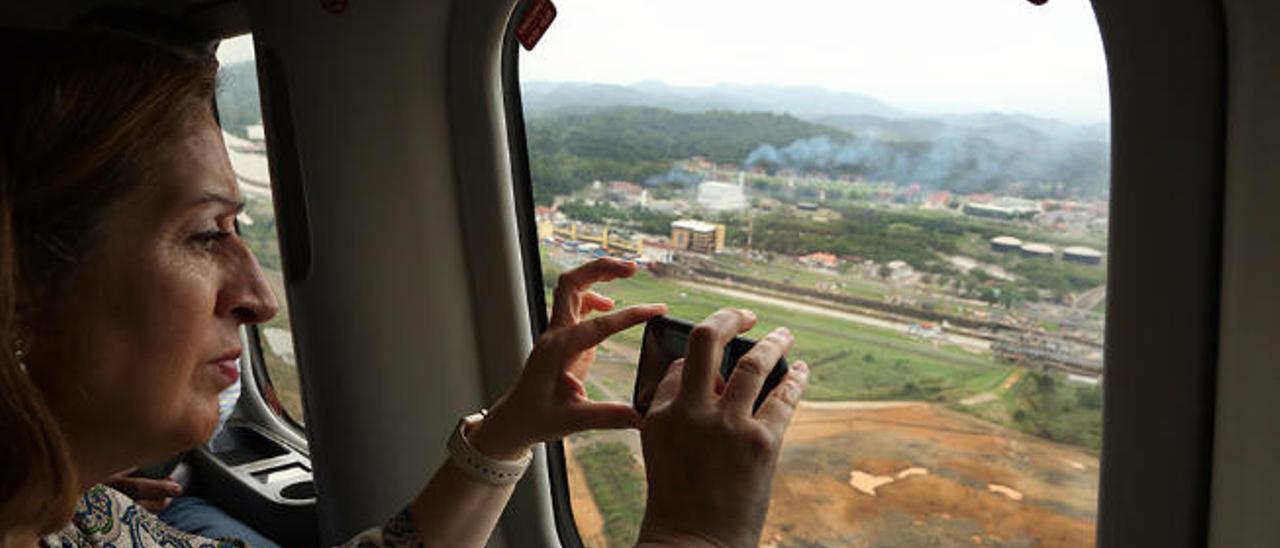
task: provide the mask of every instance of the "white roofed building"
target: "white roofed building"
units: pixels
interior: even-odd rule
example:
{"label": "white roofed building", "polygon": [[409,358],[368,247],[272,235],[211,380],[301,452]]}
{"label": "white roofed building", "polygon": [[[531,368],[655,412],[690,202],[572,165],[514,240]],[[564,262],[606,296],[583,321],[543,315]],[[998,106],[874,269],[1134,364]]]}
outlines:
{"label": "white roofed building", "polygon": [[749,204],[746,198],[743,187],[737,184],[723,182],[707,181],[699,185],[697,196],[697,203],[708,211],[717,213],[727,211],[739,211],[747,208]]}
{"label": "white roofed building", "polygon": [[671,239],[672,245],[679,250],[685,250],[700,253],[719,253],[723,251],[725,238],[725,229],[723,225],[688,219],[675,221],[671,225],[672,234]]}

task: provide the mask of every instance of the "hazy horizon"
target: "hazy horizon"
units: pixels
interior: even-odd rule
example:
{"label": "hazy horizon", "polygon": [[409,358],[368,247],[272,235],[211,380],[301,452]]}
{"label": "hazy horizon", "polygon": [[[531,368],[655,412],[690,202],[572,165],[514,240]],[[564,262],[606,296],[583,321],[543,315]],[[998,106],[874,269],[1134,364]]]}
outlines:
{"label": "hazy horizon", "polygon": [[[939,118],[990,115],[1023,116],[1050,120],[1077,126],[1109,126],[1110,122],[1109,117],[1098,120],[1078,120],[1040,113],[1009,109],[977,110],[940,110],[930,111],[908,108],[889,99],[858,90],[838,90],[814,84],[805,84],[791,85],[772,83],[757,83],[728,81],[697,85],[678,85],[659,79],[645,79],[628,82],[603,82],[580,80],[561,80],[529,79],[522,83],[526,85],[530,84],[550,86],[561,85],[592,85],[615,86],[626,88],[638,88],[650,84],[662,85],[677,91],[709,92],[721,87],[759,87],[783,90],[817,90],[828,93],[857,95],[880,103],[890,108],[900,111],[898,115],[881,117],[906,119],[921,118]],[[835,115],[848,114],[844,112],[834,111],[825,114]]]}
{"label": "hazy horizon", "polygon": [[1085,125],[1109,120],[1109,95],[1104,52],[1096,20],[1088,0],[1053,0],[1040,7],[1023,0],[985,0],[960,4],[952,0],[794,0],[784,5],[766,0],[614,0],[557,0],[558,18],[534,51],[521,51],[521,76],[527,80],[568,81],[626,85],[655,79],[677,86],[704,86],[719,82],[823,87],[831,91],[863,93],[903,109],[927,115],[946,113],[1017,112]]}

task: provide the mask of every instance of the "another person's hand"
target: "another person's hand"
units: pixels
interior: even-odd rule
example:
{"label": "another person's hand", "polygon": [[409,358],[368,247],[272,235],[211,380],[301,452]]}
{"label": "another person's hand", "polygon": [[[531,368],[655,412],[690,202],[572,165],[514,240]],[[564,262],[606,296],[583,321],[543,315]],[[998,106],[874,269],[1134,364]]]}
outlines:
{"label": "another person's hand", "polygon": [[154,479],[129,476],[134,470],[129,470],[112,476],[105,482],[107,486],[114,488],[133,499],[136,504],[149,511],[158,514],[169,506],[173,498],[182,495],[182,486],[170,479]]}
{"label": "another person's hand", "polygon": [[595,347],[610,336],[666,312],[664,304],[637,305],[589,319],[584,318],[594,311],[609,312],[615,304],[612,300],[589,289],[593,284],[632,276],[637,270],[636,263],[604,257],[563,273],[559,278],[548,328],[538,339],[515,386],[495,404],[488,415],[468,436],[474,447],[493,458],[512,460],[522,455],[534,444],[588,429],[637,427],[641,418],[630,405],[622,402],[595,402],[588,397],[584,383],[595,356]]}
{"label": "another person's hand", "polygon": [[733,337],[754,327],[757,318],[749,311],[725,308],[709,316],[690,333],[686,357],[673,363],[659,386],[641,429],[649,496],[638,543],[643,546],[757,546],[771,495],[771,485],[783,437],[808,379],[808,367],[802,362],[796,363],[754,414],[751,408],[771,369],[793,344],[792,334],[783,327],[772,331],[738,362],[727,383],[718,389],[723,351]]}

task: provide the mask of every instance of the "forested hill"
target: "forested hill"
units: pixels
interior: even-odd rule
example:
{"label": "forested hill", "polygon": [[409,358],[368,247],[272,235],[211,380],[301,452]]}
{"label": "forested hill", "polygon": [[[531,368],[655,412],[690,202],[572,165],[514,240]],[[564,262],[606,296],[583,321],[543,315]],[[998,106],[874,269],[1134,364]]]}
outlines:
{"label": "forested hill", "polygon": [[835,139],[849,139],[849,134],[833,128],[804,121],[789,115],[719,111],[683,113],[649,107],[615,107],[576,113],[564,111],[530,117],[527,122],[529,147],[536,202],[549,203],[554,196],[567,194],[594,180],[627,180],[641,182],[669,171],[673,161],[702,155],[716,163],[739,164],[760,146],[772,143],[790,143],[798,140],[823,136]]}
{"label": "forested hill", "polygon": [[701,155],[717,163],[776,170],[821,171],[830,174],[920,184],[927,188],[963,193],[994,192],[1037,198],[1105,198],[1109,190],[1109,146],[1104,138],[1091,138],[1085,128],[1074,134],[1042,129],[1015,117],[993,115],[951,119],[892,120],[870,117],[827,120],[831,125],[807,121],[787,114],[718,111],[691,113],[648,107],[623,106],[534,114],[527,121],[536,200],[544,204],[594,181],[625,180],[653,184],[671,182],[692,184],[688,174],[671,169],[673,161]]}

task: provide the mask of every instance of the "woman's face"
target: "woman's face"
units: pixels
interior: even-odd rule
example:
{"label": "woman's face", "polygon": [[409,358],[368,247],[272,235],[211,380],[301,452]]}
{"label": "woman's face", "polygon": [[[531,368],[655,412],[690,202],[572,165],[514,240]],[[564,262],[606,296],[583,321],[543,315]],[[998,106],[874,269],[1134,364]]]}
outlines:
{"label": "woman's face", "polygon": [[31,368],[71,443],[74,457],[128,465],[159,459],[204,442],[218,422],[217,395],[239,377],[235,362],[241,351],[239,325],[267,320],[277,312],[277,303],[254,256],[235,232],[234,221],[242,202],[217,125],[208,114],[200,114],[156,152],[147,179],[132,194],[109,208],[91,236],[91,245],[33,341]]}

